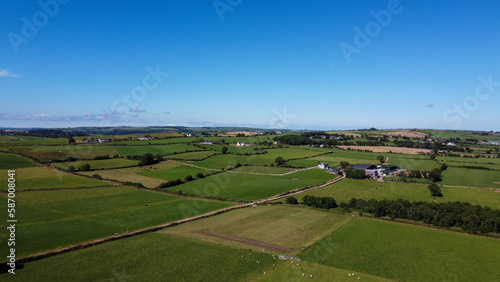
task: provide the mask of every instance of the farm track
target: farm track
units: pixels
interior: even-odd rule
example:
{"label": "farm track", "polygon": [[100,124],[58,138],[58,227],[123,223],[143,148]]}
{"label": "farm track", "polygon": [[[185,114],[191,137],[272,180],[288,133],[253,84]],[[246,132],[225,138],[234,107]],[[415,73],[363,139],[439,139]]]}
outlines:
{"label": "farm track", "polygon": [[247,239],[228,236],[205,232],[196,232],[196,233],[208,236],[216,237],[219,238],[232,241],[244,243],[250,245],[261,247],[274,250],[281,252],[290,253],[294,251],[277,245],[268,244]]}
{"label": "farm track", "polygon": [[191,164],[181,162],[174,160],[168,160],[171,162],[182,165],[190,166],[190,167],[202,169],[207,170],[218,171],[222,171],[218,169],[207,168]]}
{"label": "farm track", "polygon": [[310,168],[306,168],[293,171],[288,172],[281,174],[273,174],[259,173],[247,172],[235,171],[231,170],[227,172],[234,173],[239,173],[246,174],[259,175],[276,176],[285,176],[294,173],[302,171],[312,169],[317,167],[308,167]]}
{"label": "farm track", "polygon": [[[298,191],[282,195],[259,200],[253,202],[230,207],[218,210],[192,217],[171,222],[130,232],[123,234],[111,236],[66,247],[22,257],[16,260],[17,263],[25,263],[51,257],[60,254],[85,248],[117,240],[164,229],[170,227],[200,219],[206,218],[220,214],[234,210],[244,208],[287,197],[329,185],[337,182],[343,179],[344,176],[331,180],[322,184]],[[3,261],[2,264],[8,263],[7,261]]]}

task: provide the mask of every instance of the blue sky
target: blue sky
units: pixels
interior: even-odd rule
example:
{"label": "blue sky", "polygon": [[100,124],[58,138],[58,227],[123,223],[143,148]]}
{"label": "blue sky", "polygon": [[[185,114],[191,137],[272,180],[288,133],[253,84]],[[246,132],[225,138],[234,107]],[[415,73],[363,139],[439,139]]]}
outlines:
{"label": "blue sky", "polygon": [[29,2],[3,1],[0,5],[0,89],[1,96],[0,127],[137,126],[161,125],[212,126],[236,125],[269,128],[324,129],[366,128],[423,128],[500,130],[500,39],[498,35],[500,3],[493,1],[363,1],[359,0],[325,1],[261,1],[237,0],[181,1],[95,1],[42,0]]}

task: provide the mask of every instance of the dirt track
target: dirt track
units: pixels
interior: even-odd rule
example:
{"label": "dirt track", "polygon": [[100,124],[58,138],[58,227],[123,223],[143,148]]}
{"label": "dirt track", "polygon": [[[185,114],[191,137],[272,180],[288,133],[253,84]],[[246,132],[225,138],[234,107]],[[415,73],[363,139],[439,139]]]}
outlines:
{"label": "dirt track", "polygon": [[250,245],[258,246],[261,247],[278,251],[286,253],[290,253],[293,252],[292,250],[279,246],[250,240],[246,239],[228,236],[215,234],[214,233],[200,232],[196,232],[196,233],[205,235],[224,239],[232,241],[241,242]]}

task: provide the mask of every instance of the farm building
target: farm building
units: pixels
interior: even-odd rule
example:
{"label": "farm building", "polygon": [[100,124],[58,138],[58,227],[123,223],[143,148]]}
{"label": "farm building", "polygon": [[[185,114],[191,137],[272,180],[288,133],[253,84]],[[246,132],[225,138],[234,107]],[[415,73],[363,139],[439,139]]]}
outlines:
{"label": "farm building", "polygon": [[195,137],[195,134],[189,133],[185,135],[187,136],[185,137]]}
{"label": "farm building", "polygon": [[102,138],[98,139],[98,142],[101,143],[111,142],[112,140],[113,139],[105,138]]}
{"label": "farm building", "polygon": [[213,142],[211,141],[203,141],[205,142],[201,142],[200,144],[207,145],[213,145]]}
{"label": "farm building", "polygon": [[338,168],[334,168],[329,171],[329,172],[333,174],[338,174],[339,170]]}
{"label": "farm building", "polygon": [[488,142],[482,142],[482,145],[500,145],[500,141],[490,141]]}
{"label": "farm building", "polygon": [[147,137],[138,137],[137,140],[144,141],[146,141],[150,139]]}
{"label": "farm building", "polygon": [[382,165],[381,168],[383,169],[384,173],[388,173],[393,172],[399,169],[400,168],[394,165]]}
{"label": "farm building", "polygon": [[248,143],[241,142],[237,142],[236,146],[250,146],[250,144]]}
{"label": "farm building", "polygon": [[330,169],[330,167],[328,163],[319,163],[317,166],[318,168],[323,169]]}
{"label": "farm building", "polygon": [[376,170],[377,166],[376,165],[366,164],[356,164],[352,165],[352,168],[356,170],[360,169],[363,170]]}

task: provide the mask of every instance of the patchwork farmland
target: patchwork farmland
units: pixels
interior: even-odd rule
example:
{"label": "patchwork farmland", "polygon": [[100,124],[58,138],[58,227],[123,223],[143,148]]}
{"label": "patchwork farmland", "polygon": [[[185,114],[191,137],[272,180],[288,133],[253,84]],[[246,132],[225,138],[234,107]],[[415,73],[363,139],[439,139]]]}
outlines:
{"label": "patchwork farmland", "polygon": [[[16,281],[111,280],[121,277],[126,280],[144,281],[169,279],[175,281],[285,281],[302,279],[317,280],[420,281],[425,280],[492,281],[499,277],[496,256],[500,250],[500,155],[481,149],[459,154],[446,147],[423,150],[392,149],[404,138],[425,144],[439,133],[432,131],[386,130],[382,131],[354,131],[262,133],[225,132],[219,135],[197,132],[148,135],[148,140],[136,140],[144,135],[105,135],[103,143],[85,142],[88,138],[78,137],[75,144],[67,144],[66,139],[5,135],[0,136],[0,182],[9,183],[9,170],[15,170],[16,196],[16,257],[18,264],[15,276],[4,272],[0,278]],[[0,190],[0,210],[7,210],[9,194],[6,188]],[[448,218],[435,215],[440,207],[458,211]],[[386,138],[380,146],[357,146],[374,138]],[[0,228],[1,252],[8,252],[3,240],[9,233],[8,229]],[[463,136],[473,134],[456,131],[443,131],[446,136]],[[421,220],[408,219],[408,214],[423,213]],[[431,183],[439,187],[439,193],[430,191]],[[6,223],[8,214],[2,213],[0,219]],[[381,210],[369,209],[370,203]],[[59,267],[65,271],[50,271]]]}

